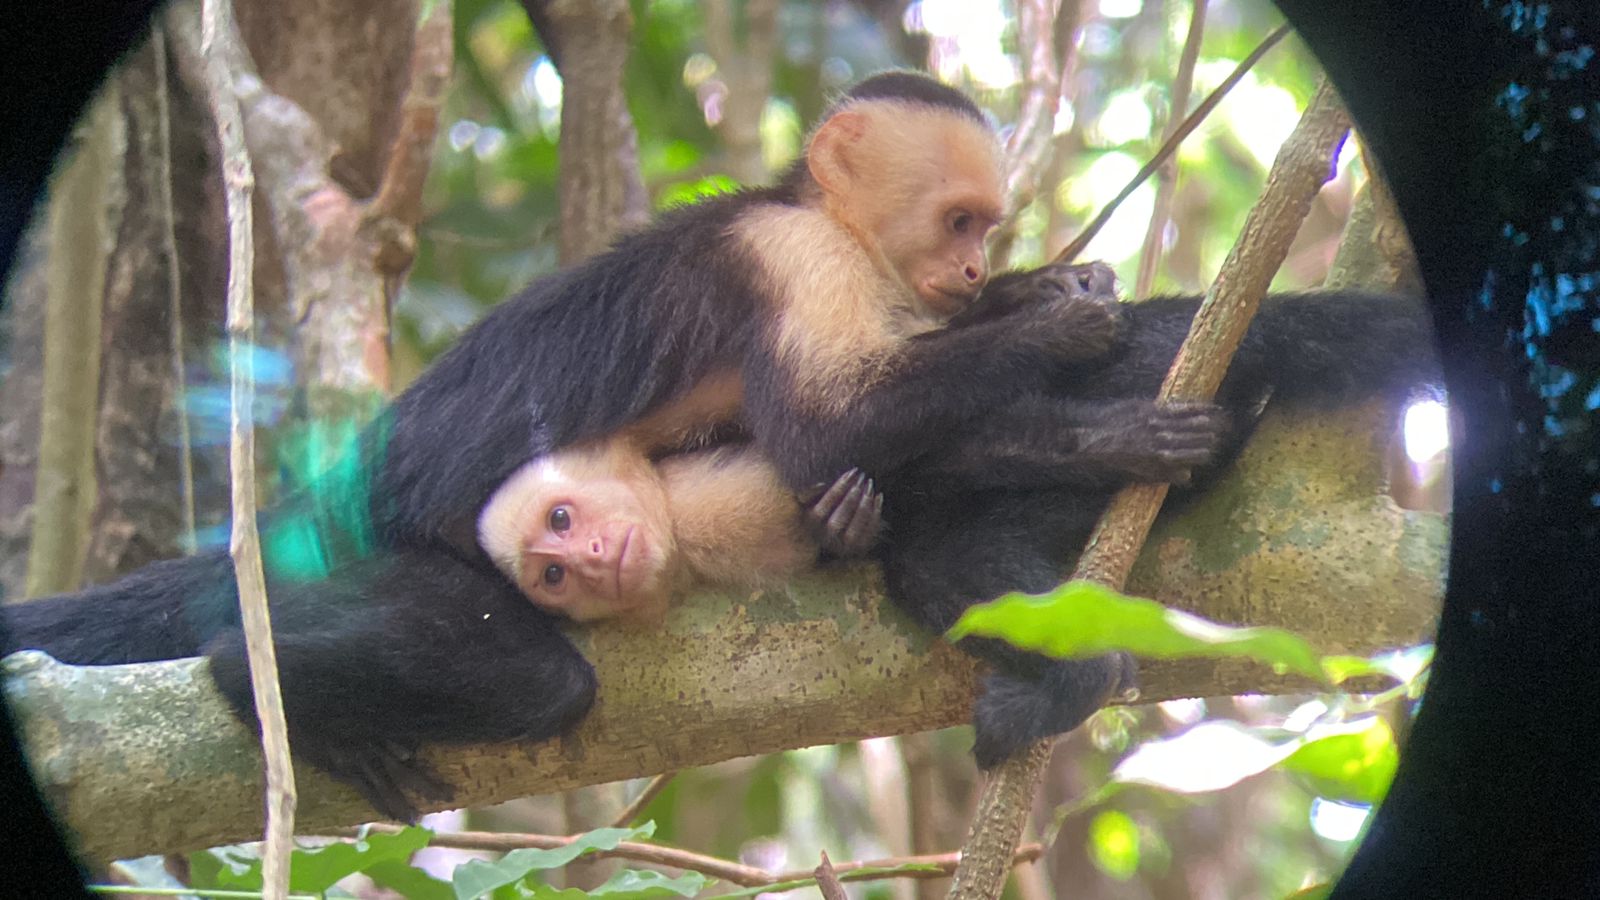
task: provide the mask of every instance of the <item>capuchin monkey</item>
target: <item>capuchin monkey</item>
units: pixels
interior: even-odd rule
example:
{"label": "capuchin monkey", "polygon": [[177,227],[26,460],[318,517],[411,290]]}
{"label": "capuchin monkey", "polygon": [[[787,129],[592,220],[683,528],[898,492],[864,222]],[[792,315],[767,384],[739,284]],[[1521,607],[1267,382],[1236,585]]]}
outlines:
{"label": "capuchin monkey", "polygon": [[[1154,399],[1200,304],[1200,297],[1163,297],[1118,304],[1115,275],[1106,265],[1049,266],[1002,290],[990,291],[951,323],[952,330],[1003,319],[1037,302],[1101,304],[1119,317],[1119,336],[1109,355],[1091,364],[1057,367],[1047,388],[1025,392],[957,429],[909,464],[889,473],[871,470],[884,494],[885,544],[879,549],[889,598],[934,632],[948,631],[968,606],[1013,591],[1041,593],[1061,583],[1115,491],[1136,481],[1187,485],[1197,470],[1214,469],[1240,446],[1266,403],[1325,409],[1379,397],[1401,398],[1440,379],[1426,311],[1411,298],[1345,291],[1268,296],[1250,325],[1213,403],[1157,404]],[[974,705],[975,755],[980,767],[991,768],[1040,738],[1069,731],[1113,696],[1134,686],[1134,662],[1123,653],[1089,659],[1055,660],[988,638],[965,638],[958,646],[994,664]],[[1056,290],[1038,290],[1048,280]]]}
{"label": "capuchin monkey", "polygon": [[[969,98],[924,76],[896,71],[862,81],[830,109],[794,165],[772,187],[741,190],[667,212],[605,253],[536,281],[474,325],[364,432],[353,478],[325,478],[262,513],[268,589],[291,744],[300,757],[359,789],[380,813],[406,821],[416,817],[415,795],[443,807],[450,794],[413,757],[421,743],[549,739],[572,729],[596,699],[594,671],[558,629],[558,618],[530,603],[477,544],[477,518],[495,490],[529,459],[626,435],[657,457],[705,445],[737,418],[789,488],[806,490],[856,466],[871,474],[896,470],[942,436],[1024,392],[1045,390],[1055,365],[1096,359],[1111,347],[1117,319],[1100,304],[1036,302],[959,329],[942,328],[989,280],[983,239],[1003,215],[999,144]],[[217,687],[245,723],[256,724],[231,563],[221,549],[146,567],[117,582],[9,608],[12,649],[39,648],[70,664],[125,663],[204,654]],[[1009,282],[1043,302],[1055,291],[1049,278],[1030,291],[1026,274]]]}
{"label": "capuchin monkey", "polygon": [[814,568],[822,555],[843,558],[864,555],[877,542],[883,499],[859,470],[845,472],[803,508],[766,460],[746,447],[728,446],[675,455],[655,463],[613,441],[594,448],[562,451],[533,460],[516,471],[491,497],[479,517],[478,536],[485,554],[538,607],[580,622],[620,619],[646,624],[657,623],[674,597],[693,587],[762,587]]}

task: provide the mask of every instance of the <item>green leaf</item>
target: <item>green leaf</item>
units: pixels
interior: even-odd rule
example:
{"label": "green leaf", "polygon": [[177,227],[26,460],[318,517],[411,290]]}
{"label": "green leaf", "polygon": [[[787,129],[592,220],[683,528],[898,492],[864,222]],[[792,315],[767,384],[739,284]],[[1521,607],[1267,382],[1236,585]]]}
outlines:
{"label": "green leaf", "polygon": [[1383,718],[1375,716],[1355,724],[1359,729],[1307,741],[1284,760],[1283,768],[1305,777],[1318,794],[1331,799],[1370,804],[1378,803],[1387,791],[1398,764],[1398,751],[1392,730]]}
{"label": "green leaf", "polygon": [[311,892],[323,892],[348,875],[364,871],[371,866],[388,862],[405,862],[413,853],[428,845],[433,832],[421,827],[407,827],[396,833],[374,832],[353,843],[337,843],[313,850],[296,850],[291,855],[290,890]]}
{"label": "green leaf", "polygon": [[1109,876],[1120,881],[1126,881],[1137,872],[1140,858],[1140,838],[1137,824],[1126,814],[1113,809],[1097,814],[1091,821],[1088,834],[1091,858],[1097,868]]}
{"label": "green leaf", "polygon": [[454,893],[449,883],[436,878],[419,868],[398,860],[377,862],[362,871],[378,885],[393,891],[410,900],[452,900]]}
{"label": "green leaf", "polygon": [[[290,853],[289,890],[302,893],[323,893],[346,876],[385,864],[403,864],[414,852],[426,846],[433,836],[426,828],[408,827],[396,833],[373,833],[354,843],[341,842],[314,849],[296,849]],[[191,855],[193,886],[261,891],[263,885],[262,864],[259,858],[245,856],[232,848]],[[203,875],[195,875],[196,863]],[[421,895],[424,900],[433,900],[429,895]]]}
{"label": "green leaf", "polygon": [[[648,822],[638,828],[600,828],[580,836],[570,844],[547,850],[528,848],[511,851],[497,861],[472,860],[458,867],[453,874],[452,884],[456,900],[472,900],[501,888],[520,882],[532,872],[561,867],[584,854],[600,850],[611,850],[624,841],[651,837],[655,824]],[[580,892],[569,896],[581,897],[586,895]]]}
{"label": "green leaf", "polygon": [[990,602],[971,607],[948,633],[951,641],[970,635],[998,637],[1018,646],[1060,658],[1094,656],[1119,649],[1150,658],[1243,657],[1265,662],[1279,672],[1294,672],[1321,680],[1325,677],[1317,655],[1306,641],[1291,632],[1275,628],[1226,626],[1168,608],[1152,600],[1129,597],[1094,582],[1074,580],[1044,595],[1009,594]]}

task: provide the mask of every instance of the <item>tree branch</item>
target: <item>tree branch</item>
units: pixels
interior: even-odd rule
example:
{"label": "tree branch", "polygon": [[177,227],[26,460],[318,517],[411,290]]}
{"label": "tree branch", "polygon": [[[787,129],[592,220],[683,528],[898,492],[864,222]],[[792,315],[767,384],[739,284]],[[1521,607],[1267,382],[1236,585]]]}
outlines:
{"label": "tree branch", "polygon": [[26,577],[26,593],[33,596],[71,590],[79,584],[88,547],[89,525],[96,497],[95,441],[100,387],[102,307],[108,262],[113,246],[112,207],[120,205],[122,121],[113,81],[91,105],[84,123],[79,126],[77,151],[52,181],[50,195],[43,366],[43,395],[34,490],[33,523]]}
{"label": "tree branch", "polygon": [[[572,737],[550,743],[428,748],[426,758],[458,791],[450,806],[473,806],[798,747],[940,728],[968,722],[975,665],[969,658],[914,626],[883,600],[876,576],[865,568],[823,573],[765,593],[700,595],[676,606],[658,629],[635,631],[613,626],[570,631],[600,677],[601,702]],[[1129,589],[1219,621],[1294,628],[1329,652],[1367,653],[1416,643],[1432,633],[1442,587],[1447,531],[1442,517],[1399,510],[1384,493],[1372,420],[1395,413],[1380,406],[1299,418],[1269,411],[1227,478],[1179,517],[1164,518]],[[66,667],[34,652],[4,662],[5,686],[42,788],[88,858],[102,860],[217,845],[259,836],[261,765],[251,734],[235,719],[199,660],[112,667]],[[1242,661],[1184,660],[1141,666],[1142,700],[1304,690],[1312,687]],[[370,820],[374,814],[353,791],[301,766],[299,822],[306,833]]]}

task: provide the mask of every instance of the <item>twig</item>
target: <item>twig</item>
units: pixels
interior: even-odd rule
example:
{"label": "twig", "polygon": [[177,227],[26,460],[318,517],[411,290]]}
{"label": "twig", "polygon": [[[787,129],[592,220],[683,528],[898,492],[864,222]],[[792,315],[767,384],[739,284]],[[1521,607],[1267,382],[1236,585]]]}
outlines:
{"label": "twig", "polygon": [[1290,31],[1290,25],[1286,23],[1273,32],[1235,68],[1233,72],[1208,95],[1160,147],[1150,161],[1145,164],[1116,197],[1111,200],[1083,230],[1080,234],[1055,257],[1055,261],[1069,261],[1078,257],[1123,201],[1174,153],[1183,140],[1208,116],[1211,111],[1257,62]]}
{"label": "twig", "polygon": [[[1162,256],[1162,241],[1169,220],[1176,189],[1178,172],[1176,156],[1171,154],[1159,168],[1157,192],[1140,258],[1133,297],[1141,299],[1149,296]],[[1164,141],[1170,140],[1182,121],[1180,117],[1188,106],[1194,72],[1203,35],[1207,0],[1193,0],[1189,27],[1171,89]]]}
{"label": "twig", "polygon": [[[1158,396],[1162,400],[1209,400],[1214,394],[1249,323],[1323,183],[1331,176],[1338,149],[1349,127],[1349,117],[1324,77],[1299,123],[1278,152],[1260,198],[1247,216],[1243,229],[1212,284]],[[1045,739],[1001,766],[987,785],[950,896],[954,900],[991,900],[1000,896],[1005,872],[994,860],[1007,858],[1019,838],[1053,742]],[[1164,484],[1135,484],[1117,493],[1087,544],[1073,577],[1093,580],[1121,590],[1169,487]]]}
{"label": "twig", "polygon": [[1025,196],[1033,194],[1049,153],[1054,122],[1061,101],[1063,69],[1056,55],[1054,26],[1058,0],[1024,0],[1018,4],[1019,53],[1022,63],[1024,91],[1016,124],[1006,146],[1007,170],[1005,189],[1005,209],[1015,212]]}
{"label": "twig", "polygon": [[229,548],[234,565],[257,718],[260,725],[266,768],[266,834],[263,852],[263,896],[272,900],[286,897],[296,802],[296,794],[256,524],[253,411],[254,404],[253,227],[251,204],[255,178],[245,141],[243,119],[226,59],[244,55],[229,0],[202,0],[202,53],[207,84],[207,99],[218,128],[229,231],[229,258],[226,319],[229,341],[231,395],[230,460],[232,534]]}
{"label": "twig", "polygon": [[636,798],[620,813],[616,816],[612,823],[612,827],[628,827],[660,793],[678,773],[673,771],[657,775],[647,784]]}
{"label": "twig", "polygon": [[368,224],[393,220],[399,225],[380,230],[375,267],[384,280],[391,302],[402,278],[414,258],[416,244],[415,229],[422,216],[422,194],[438,132],[439,114],[449,87],[454,51],[451,3],[443,2],[432,3],[413,38],[410,81],[401,105],[400,123],[375,196],[362,215]]}
{"label": "twig", "polygon": [[[773,873],[763,869],[664,845],[623,841],[611,850],[594,851],[590,855],[597,858],[617,858],[704,874],[746,888],[794,889],[815,883],[815,872],[808,870]],[[840,881],[869,880],[891,877],[914,878],[945,878],[957,869],[960,853],[951,853],[829,864]],[[506,852],[518,849],[553,849],[571,844],[578,837],[527,833],[441,832],[430,838],[429,847]],[[374,823],[360,828],[337,829],[329,832],[330,837],[357,838],[364,832],[398,833],[402,827],[385,823]],[[1038,860],[1044,851],[1043,844],[1031,843],[1018,848],[1010,861],[1017,864]],[[912,870],[891,873],[880,871],[916,867]]]}
{"label": "twig", "polygon": [[162,243],[165,256],[169,296],[169,338],[171,345],[173,376],[173,403],[178,425],[178,451],[180,486],[180,510],[182,518],[182,544],[185,554],[196,552],[196,520],[191,427],[189,418],[183,348],[185,341],[182,307],[180,259],[177,246],[175,208],[172,194],[171,127],[165,28],[158,20],[151,32],[155,93],[154,99],[158,122],[156,171],[158,184],[157,204],[162,218]]}
{"label": "twig", "polygon": [[[619,858],[697,872],[745,887],[754,887],[771,883],[774,877],[765,870],[689,851],[657,844],[623,841],[611,850],[595,851],[588,855],[594,858]],[[428,846],[447,848],[504,852],[525,848],[540,849],[553,849],[568,845],[576,840],[576,836],[550,835],[526,833],[447,832],[434,834]],[[367,832],[398,832],[401,827],[382,823],[374,823],[364,827]],[[341,837],[356,837],[360,829],[336,829],[331,834]]]}
{"label": "twig", "polygon": [[848,900],[847,895],[828,857],[826,851],[822,851],[819,865],[813,871],[813,875],[816,880],[817,886],[824,900]]}

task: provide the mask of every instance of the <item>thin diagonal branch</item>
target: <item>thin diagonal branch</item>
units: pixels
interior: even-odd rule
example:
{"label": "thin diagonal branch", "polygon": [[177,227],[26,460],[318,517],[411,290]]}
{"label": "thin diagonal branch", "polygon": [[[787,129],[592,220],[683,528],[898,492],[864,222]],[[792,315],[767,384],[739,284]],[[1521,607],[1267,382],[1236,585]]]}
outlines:
{"label": "thin diagonal branch", "polygon": [[1222,99],[1265,54],[1291,31],[1290,25],[1286,23],[1275,30],[1235,68],[1233,72],[1208,95],[1180,125],[1115,198],[1111,200],[1083,230],[1080,234],[1055,257],[1055,261],[1069,261],[1077,258],[1124,200],[1171,156],[1184,139],[1202,122]]}
{"label": "thin diagonal branch", "polygon": [[218,128],[229,231],[229,259],[226,319],[230,353],[231,410],[230,455],[232,534],[230,545],[236,576],[256,711],[266,764],[266,835],[263,853],[263,896],[275,900],[287,896],[288,870],[297,800],[256,524],[253,412],[254,404],[254,321],[252,279],[254,265],[252,203],[254,176],[244,136],[244,122],[227,60],[244,53],[229,0],[202,0],[201,53],[204,60],[208,103]]}
{"label": "thin diagonal branch", "polygon": [[[1176,154],[1167,157],[1158,169],[1158,187],[1139,262],[1133,297],[1144,298],[1149,296],[1163,253],[1163,239],[1171,214],[1171,207],[1175,196],[1178,174]],[[1170,92],[1167,125],[1164,131],[1163,143],[1169,141],[1181,125],[1183,111],[1187,108],[1192,87],[1193,76],[1203,35],[1207,0],[1193,0],[1188,31]]]}

